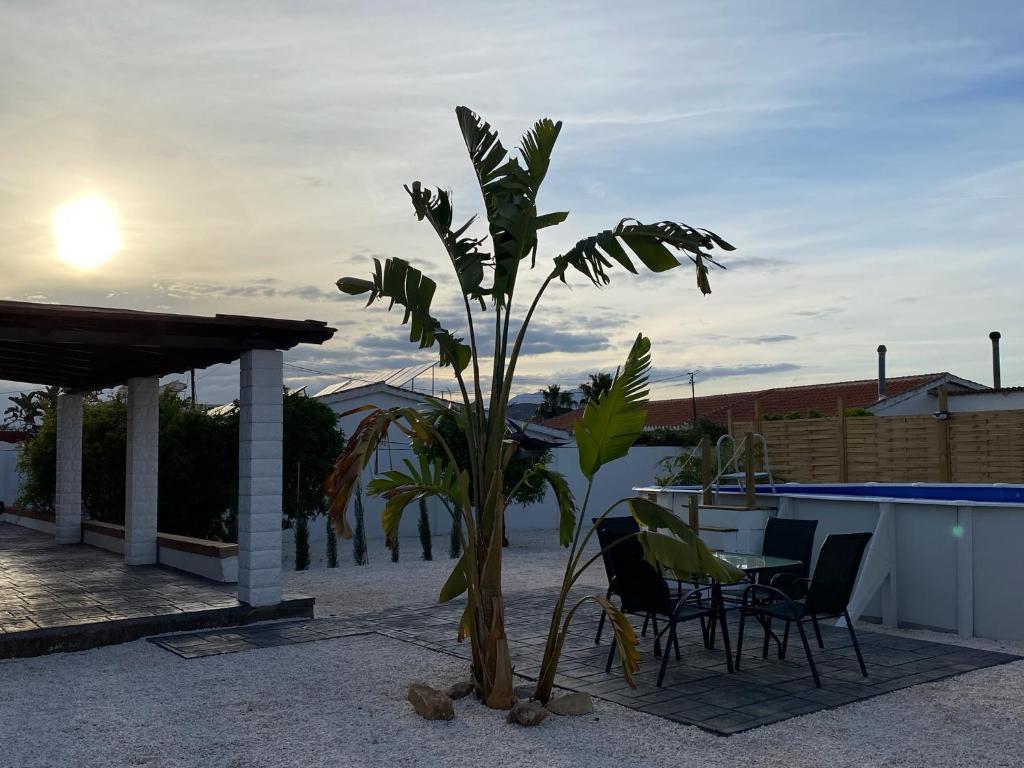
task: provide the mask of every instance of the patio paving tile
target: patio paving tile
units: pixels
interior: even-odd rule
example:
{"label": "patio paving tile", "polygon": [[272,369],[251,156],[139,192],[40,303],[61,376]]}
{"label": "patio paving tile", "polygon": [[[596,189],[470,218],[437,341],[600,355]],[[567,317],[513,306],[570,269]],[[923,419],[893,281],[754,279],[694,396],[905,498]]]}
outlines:
{"label": "patio paving tile", "polygon": [[57,545],[51,536],[7,523],[0,523],[0,659],[29,656],[63,650],[78,650],[178,629],[230,625],[291,615],[309,615],[312,611],[312,599],[286,601],[278,610],[251,609],[237,601],[235,585],[219,583],[159,566],[126,566],[120,555],[84,545]]}
{"label": "patio paving tile", "polygon": [[[1016,656],[872,633],[862,633],[862,645],[870,677],[861,677],[846,630],[822,626],[826,648],[812,648],[824,688],[815,688],[801,647],[790,645],[786,660],[778,661],[774,645],[767,660],[761,658],[761,638],[752,629],[745,644],[741,671],[728,674],[722,649],[704,649],[695,621],[680,627],[681,662],[670,655],[663,688],[655,686],[660,660],[654,655],[651,635],[639,638],[642,662],[635,690],[625,683],[617,662],[610,673],[604,672],[611,635],[607,627],[600,646],[594,644],[598,615],[591,615],[579,615],[569,634],[556,682],[559,688],[589,692],[592,696],[677,722],[694,725],[723,736],[982,668],[1017,660]],[[238,628],[231,631],[246,642],[225,640],[213,631],[150,638],[155,643],[185,658],[355,635],[378,634],[466,660],[471,655],[468,643],[456,644],[453,631],[464,606],[458,600],[447,604],[386,611],[353,617],[316,619]],[[549,590],[506,594],[507,631],[511,639],[514,670],[519,678],[535,679],[538,673],[552,597]],[[730,638],[736,638],[736,627],[730,627]]]}

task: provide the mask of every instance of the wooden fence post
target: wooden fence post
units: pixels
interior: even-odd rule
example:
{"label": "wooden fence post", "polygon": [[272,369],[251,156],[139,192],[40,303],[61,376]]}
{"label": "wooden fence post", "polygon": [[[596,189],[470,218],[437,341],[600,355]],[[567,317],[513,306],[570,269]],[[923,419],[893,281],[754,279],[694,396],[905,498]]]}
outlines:
{"label": "wooden fence post", "polygon": [[938,456],[940,483],[952,483],[952,465],[950,453],[950,430],[948,418],[948,394],[946,386],[942,385],[938,390],[938,409],[940,416],[937,422]]}
{"label": "wooden fence post", "polygon": [[690,527],[695,533],[699,535],[699,507],[698,498],[696,495],[688,496],[688,507],[689,519],[688,523]]}
{"label": "wooden fence post", "polygon": [[846,418],[843,400],[840,396],[837,400],[837,413],[838,417],[837,424],[838,469],[839,475],[839,483],[848,483],[848,473],[847,442],[846,437],[847,429]]}
{"label": "wooden fence post", "polygon": [[745,438],[745,479],[746,505],[748,509],[753,509],[755,505],[756,479],[754,464],[754,438],[752,432],[747,432]]}
{"label": "wooden fence post", "polygon": [[712,495],[711,486],[713,478],[712,454],[710,436],[706,434],[702,436],[700,444],[701,464],[701,480],[703,491],[703,503],[706,505],[712,505]]}

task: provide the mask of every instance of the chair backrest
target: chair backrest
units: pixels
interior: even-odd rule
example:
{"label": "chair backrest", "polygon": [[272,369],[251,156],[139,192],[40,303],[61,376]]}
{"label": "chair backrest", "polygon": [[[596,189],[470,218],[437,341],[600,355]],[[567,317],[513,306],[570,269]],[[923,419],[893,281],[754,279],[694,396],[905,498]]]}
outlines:
{"label": "chair backrest", "polygon": [[872,535],[869,531],[863,533],[835,534],[827,536],[821,548],[807,597],[808,612],[828,614],[840,614],[846,609],[855,583],[865,549]]}
{"label": "chair backrest", "polygon": [[810,570],[810,563],[813,556],[813,544],[818,520],[800,520],[784,518],[768,518],[764,535],[762,553],[767,556],[779,557],[801,561],[802,565],[798,568],[793,569],[793,573],[806,578]]}
{"label": "chair backrest", "polygon": [[602,558],[612,592],[620,597],[624,612],[666,612],[669,602],[669,589],[664,579],[652,565],[645,560],[642,546],[636,537],[619,543],[621,539],[639,532],[640,528],[633,517],[606,518],[597,525],[597,533],[602,552]]}

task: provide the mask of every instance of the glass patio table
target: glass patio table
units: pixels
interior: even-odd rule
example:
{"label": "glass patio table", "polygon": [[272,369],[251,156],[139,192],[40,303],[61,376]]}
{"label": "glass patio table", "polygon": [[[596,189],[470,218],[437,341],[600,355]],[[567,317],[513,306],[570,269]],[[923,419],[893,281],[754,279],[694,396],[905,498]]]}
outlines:
{"label": "glass patio table", "polygon": [[797,568],[802,565],[802,561],[793,559],[755,554],[720,551],[715,551],[711,553],[716,557],[741,570],[752,580],[760,573],[787,570]]}

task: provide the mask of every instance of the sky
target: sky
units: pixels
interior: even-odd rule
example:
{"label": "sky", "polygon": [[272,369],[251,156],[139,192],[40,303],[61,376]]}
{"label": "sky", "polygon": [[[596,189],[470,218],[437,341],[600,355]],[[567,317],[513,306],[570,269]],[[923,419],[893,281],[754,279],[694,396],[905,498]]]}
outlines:
{"label": "sky", "polygon": [[[875,376],[877,344],[887,344],[889,376],[944,371],[991,384],[989,330],[1003,332],[1003,385],[1024,384],[1023,242],[1024,238],[1024,6],[1014,2],[680,2],[220,2],[68,2],[1,0],[0,10],[0,249],[4,266],[0,298],[205,314],[224,313],[325,320],[339,330],[330,344],[287,352],[287,383],[316,390],[348,374],[368,379],[434,357],[410,345],[399,315],[339,294],[333,283],[342,275],[369,276],[372,257],[402,256],[438,281],[437,313],[457,319],[457,285],[439,242],[425,223],[417,222],[402,186],[415,180],[450,189],[459,221],[483,208],[453,111],[469,105],[497,128],[509,147],[542,115],[565,123],[540,200],[542,211],[570,210],[566,223],[542,233],[539,264],[624,218],[679,221],[711,229],[738,247],[712,276],[713,294],[703,298],[689,269],[636,277],[615,269],[611,286],[596,290],[581,276],[548,292],[530,336],[515,390],[576,385],[592,371],[615,370],[640,330],[653,339],[653,398],[689,395],[687,371],[696,370],[698,395]],[[58,261],[51,229],[54,210],[64,202],[93,195],[111,202],[119,220],[123,247],[108,263],[86,272]],[[216,404],[237,396],[237,368],[217,366],[197,373],[199,400]],[[524,293],[539,282],[540,269],[519,286]],[[0,393],[30,388],[0,381]]]}

